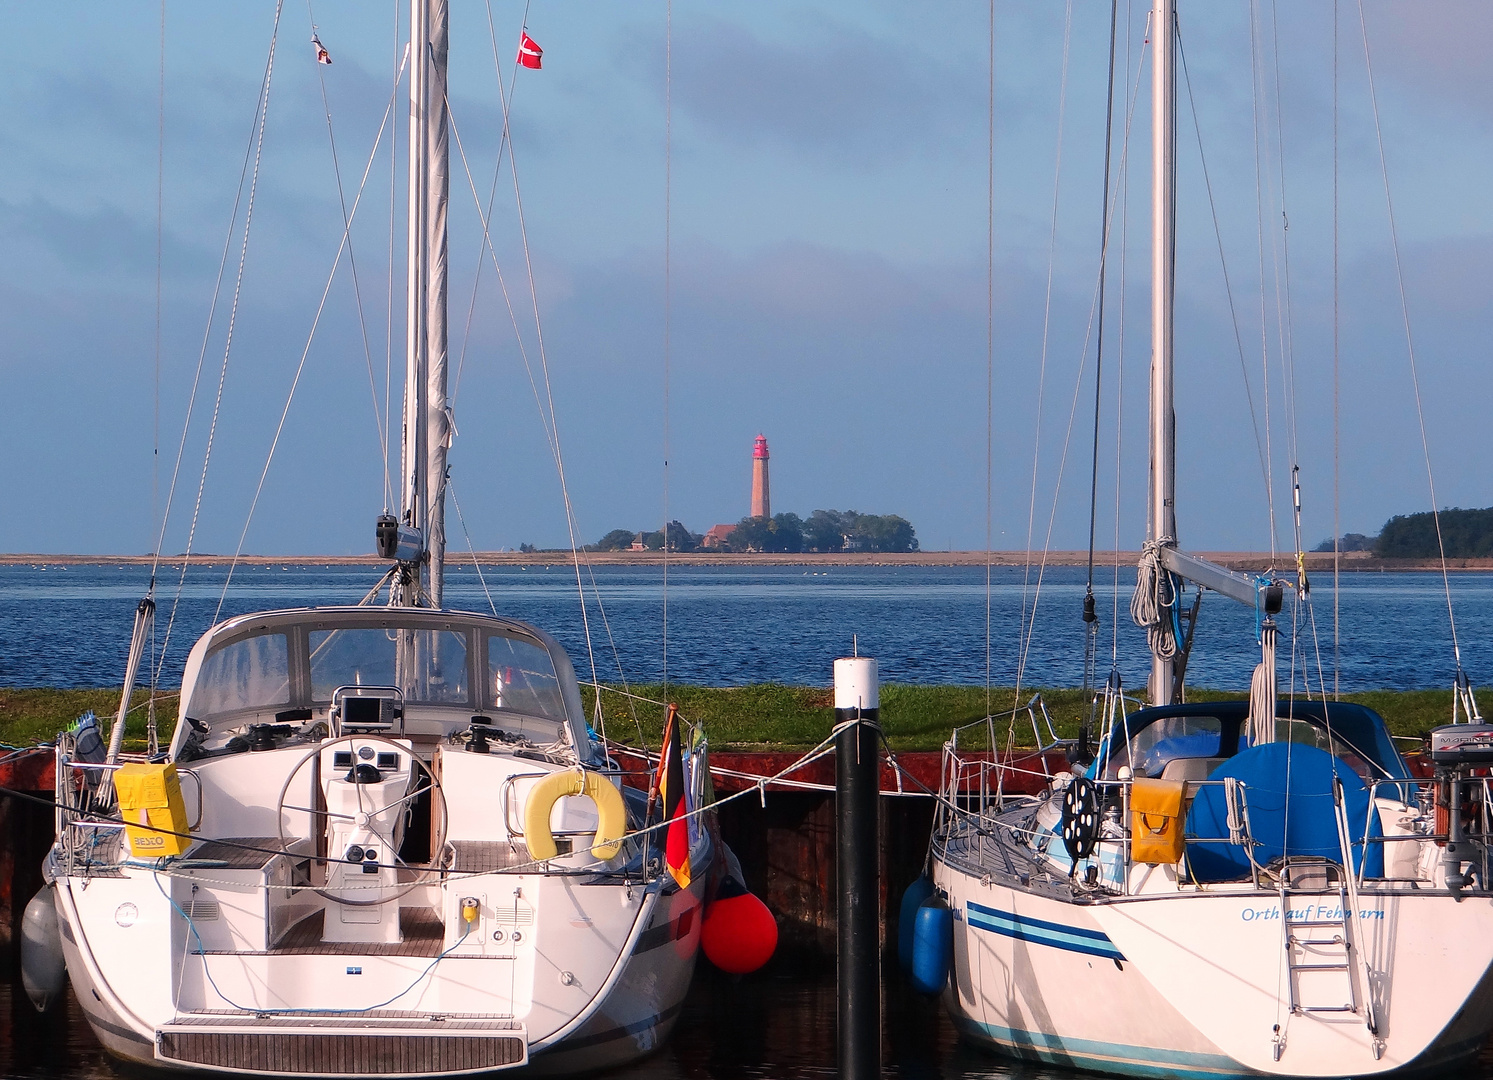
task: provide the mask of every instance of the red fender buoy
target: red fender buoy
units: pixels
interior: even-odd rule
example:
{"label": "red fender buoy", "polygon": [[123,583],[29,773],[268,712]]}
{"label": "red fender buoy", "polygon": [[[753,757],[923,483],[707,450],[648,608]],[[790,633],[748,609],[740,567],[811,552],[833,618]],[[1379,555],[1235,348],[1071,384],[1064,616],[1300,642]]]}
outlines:
{"label": "red fender buoy", "polygon": [[745,974],[758,970],[769,960],[775,951],[778,935],[776,920],[768,908],[731,876],[723,880],[717,896],[707,910],[701,935],[701,944],[709,960],[719,969],[732,974]]}

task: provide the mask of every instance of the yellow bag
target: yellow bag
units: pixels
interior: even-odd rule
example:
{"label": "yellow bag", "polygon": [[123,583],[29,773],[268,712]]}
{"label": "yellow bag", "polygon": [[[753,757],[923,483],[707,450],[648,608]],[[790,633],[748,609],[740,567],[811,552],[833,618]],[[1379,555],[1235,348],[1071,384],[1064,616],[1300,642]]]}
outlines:
{"label": "yellow bag", "polygon": [[130,763],[117,768],[113,778],[121,815],[124,820],[132,854],[138,858],[181,855],[193,841],[188,834],[188,822],[177,772],[173,763],[157,764]]}
{"label": "yellow bag", "polygon": [[1182,815],[1187,781],[1177,781],[1137,778],[1131,784],[1131,857],[1133,862],[1157,865],[1176,863],[1182,857],[1184,844]]}

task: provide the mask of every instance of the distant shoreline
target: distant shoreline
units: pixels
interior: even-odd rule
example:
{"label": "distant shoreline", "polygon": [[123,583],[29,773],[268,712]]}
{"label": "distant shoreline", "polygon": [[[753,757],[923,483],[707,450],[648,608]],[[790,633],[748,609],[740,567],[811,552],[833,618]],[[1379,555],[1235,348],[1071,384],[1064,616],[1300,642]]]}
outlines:
{"label": "distant shoreline", "polygon": [[[982,566],[1010,567],[1027,565],[1025,551],[923,551],[910,553],[730,553],[698,552],[669,554],[670,566],[793,566],[818,567],[898,566],[917,567]],[[132,566],[152,563],[151,555],[90,555],[27,553],[0,553],[0,566]],[[387,565],[376,555],[242,555],[236,561],[245,566],[328,566]],[[1340,565],[1343,572],[1440,571],[1439,560],[1379,559],[1365,552],[1343,553]],[[1282,574],[1294,572],[1294,559],[1289,553],[1273,559],[1268,553],[1234,552],[1198,552],[1205,557],[1236,570],[1257,572],[1273,568]],[[482,566],[569,566],[572,556],[566,551],[476,553],[476,559]],[[661,552],[583,552],[583,560],[594,566],[661,566],[665,559]],[[1086,551],[1053,551],[1046,554],[1046,566],[1086,566]],[[1095,566],[1135,565],[1138,552],[1095,552]],[[1448,559],[1446,569],[1461,571],[1493,571],[1493,559]],[[1304,560],[1308,572],[1319,575],[1332,570],[1332,553],[1307,553]],[[185,560],[196,566],[223,566],[235,561],[230,555],[200,554]],[[180,555],[161,558],[162,566],[180,567],[184,560]],[[450,559],[448,565],[455,568],[472,562],[471,554]],[[1031,553],[1033,566],[1044,561],[1041,552]]]}

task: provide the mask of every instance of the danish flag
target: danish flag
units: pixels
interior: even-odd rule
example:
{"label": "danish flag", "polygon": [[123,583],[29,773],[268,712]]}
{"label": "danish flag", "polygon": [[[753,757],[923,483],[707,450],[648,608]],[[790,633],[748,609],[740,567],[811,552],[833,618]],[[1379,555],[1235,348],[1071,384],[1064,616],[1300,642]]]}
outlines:
{"label": "danish flag", "polygon": [[515,63],[527,68],[538,69],[542,68],[542,58],[543,50],[525,31],[521,31],[521,39]]}

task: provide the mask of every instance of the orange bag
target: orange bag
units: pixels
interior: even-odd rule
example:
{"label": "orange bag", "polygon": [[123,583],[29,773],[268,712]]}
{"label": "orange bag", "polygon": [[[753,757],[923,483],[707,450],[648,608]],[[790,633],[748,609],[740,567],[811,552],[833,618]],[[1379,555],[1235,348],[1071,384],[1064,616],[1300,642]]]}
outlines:
{"label": "orange bag", "polygon": [[1183,808],[1185,800],[1186,781],[1135,778],[1131,788],[1131,857],[1133,862],[1160,865],[1177,863],[1183,855]]}

